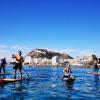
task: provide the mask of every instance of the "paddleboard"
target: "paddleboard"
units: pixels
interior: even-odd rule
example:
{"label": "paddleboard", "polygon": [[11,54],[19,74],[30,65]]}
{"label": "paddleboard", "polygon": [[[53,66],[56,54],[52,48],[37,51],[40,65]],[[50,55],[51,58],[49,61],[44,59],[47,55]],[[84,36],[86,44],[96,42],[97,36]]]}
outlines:
{"label": "paddleboard", "polygon": [[100,75],[100,72],[96,73],[98,72],[88,72],[85,74],[89,74]]}
{"label": "paddleboard", "polygon": [[10,75],[10,73],[0,73],[0,75]]}
{"label": "paddleboard", "polygon": [[22,78],[17,79],[5,78],[1,79],[0,80],[0,84],[3,84],[12,83],[24,80],[30,80],[28,78],[24,78],[20,79]]}
{"label": "paddleboard", "polygon": [[73,84],[75,80],[75,77],[73,76],[68,77],[70,78],[65,77],[61,77],[63,78],[61,79],[69,84]]}

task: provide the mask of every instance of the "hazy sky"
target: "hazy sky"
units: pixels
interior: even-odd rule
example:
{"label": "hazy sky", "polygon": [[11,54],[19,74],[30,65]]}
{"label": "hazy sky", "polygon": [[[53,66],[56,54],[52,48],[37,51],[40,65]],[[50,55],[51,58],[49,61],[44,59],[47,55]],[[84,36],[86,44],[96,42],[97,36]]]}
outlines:
{"label": "hazy sky", "polygon": [[6,57],[11,56],[11,53],[15,53],[19,50],[21,50],[25,53],[33,49],[34,48],[46,48],[55,49],[59,51],[65,51],[74,56],[83,54],[94,53],[98,54],[100,57],[100,45],[99,47],[100,39],[100,1],[98,0],[0,0],[0,58],[4,56]]}

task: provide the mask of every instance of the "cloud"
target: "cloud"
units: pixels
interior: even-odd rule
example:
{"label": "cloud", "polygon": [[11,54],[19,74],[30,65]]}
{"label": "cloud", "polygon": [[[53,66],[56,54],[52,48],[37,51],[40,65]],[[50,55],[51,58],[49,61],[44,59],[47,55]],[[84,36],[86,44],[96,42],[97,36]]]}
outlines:
{"label": "cloud", "polygon": [[59,52],[64,53],[66,53],[74,57],[78,56],[82,57],[85,56],[89,56],[93,54],[94,54],[98,55],[95,50],[89,49],[78,49],[70,48],[66,48],[68,49],[63,49],[59,50]]}
{"label": "cloud", "polygon": [[74,49],[70,48],[62,49],[58,48],[60,49],[51,49],[47,48],[47,50],[58,52],[63,53],[68,53],[66,54],[71,53],[78,51],[78,49]]}
{"label": "cloud", "polygon": [[12,48],[10,49],[19,50],[29,50],[29,47],[22,45],[15,45],[10,47]]}
{"label": "cloud", "polygon": [[11,52],[5,49],[1,50],[3,49],[0,49],[0,59],[5,58],[3,57],[7,58],[7,60],[8,62],[11,58]]}
{"label": "cloud", "polygon": [[8,46],[4,45],[0,45],[0,48],[8,48]]}
{"label": "cloud", "polygon": [[78,52],[78,56],[88,56],[93,54],[97,54],[96,53],[94,50],[84,49],[86,50],[81,50]]}
{"label": "cloud", "polygon": [[26,49],[27,47],[23,45],[16,45],[10,46],[4,45],[0,45],[0,49]]}
{"label": "cloud", "polygon": [[71,53],[78,51],[78,49],[75,49],[70,48],[62,50],[62,52]]}
{"label": "cloud", "polygon": [[5,50],[0,49],[0,53],[7,53],[9,51]]}
{"label": "cloud", "polygon": [[23,46],[15,45],[10,48],[14,49],[23,49]]}
{"label": "cloud", "polygon": [[[23,54],[24,55],[25,55],[32,50],[32,46],[31,48],[29,47],[28,46],[15,44],[16,45],[8,46],[4,45],[0,45],[0,58],[5,57],[9,58],[9,56],[10,58],[13,53],[17,53],[17,51],[21,50]],[[99,51],[98,54],[97,53],[95,50],[87,49],[82,50],[84,49],[67,48],[63,49],[59,48],[53,49],[55,48],[49,49],[51,48],[44,48],[50,51],[53,51],[62,53],[66,53],[73,57],[80,56],[80,57],[89,55],[93,54],[99,55]]]}
{"label": "cloud", "polygon": [[25,55],[30,51],[30,50],[31,49],[26,46],[22,45],[16,45],[10,46],[12,45],[8,46],[4,45],[0,45],[0,58],[7,57],[5,58],[10,59],[12,54],[15,53],[16,55],[17,51],[21,50],[24,56]]}

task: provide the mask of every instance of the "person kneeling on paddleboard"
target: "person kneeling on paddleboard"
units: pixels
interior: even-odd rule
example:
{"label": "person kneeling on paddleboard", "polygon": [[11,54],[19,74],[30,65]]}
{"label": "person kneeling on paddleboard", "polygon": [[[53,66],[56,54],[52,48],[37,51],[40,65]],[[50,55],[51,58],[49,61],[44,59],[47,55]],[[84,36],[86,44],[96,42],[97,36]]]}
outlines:
{"label": "person kneeling on paddleboard", "polygon": [[16,71],[19,70],[21,80],[22,78],[22,64],[24,60],[22,55],[21,51],[18,51],[18,55],[14,55],[13,53],[12,58],[16,59],[15,60],[15,64],[13,70],[14,68],[14,78],[16,78]]}
{"label": "person kneeling on paddleboard", "polygon": [[70,66],[69,63],[66,67],[66,64],[63,71],[64,73],[64,77],[63,75],[62,80],[75,79],[75,77],[71,75],[72,71]]}
{"label": "person kneeling on paddleboard", "polygon": [[70,78],[71,74],[71,70],[70,65],[66,65],[68,66],[65,66],[64,71],[63,69],[64,74],[63,78]]}

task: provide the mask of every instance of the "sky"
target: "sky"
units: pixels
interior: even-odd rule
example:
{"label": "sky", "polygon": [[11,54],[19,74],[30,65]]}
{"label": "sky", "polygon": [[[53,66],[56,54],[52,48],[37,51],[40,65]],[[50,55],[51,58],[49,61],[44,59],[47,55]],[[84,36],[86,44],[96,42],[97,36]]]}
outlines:
{"label": "sky", "polygon": [[94,53],[100,56],[100,45],[99,47],[100,39],[100,1],[98,0],[0,0],[0,58],[5,57],[10,57],[12,53],[16,53],[18,50],[22,50],[22,51],[24,55],[28,53],[30,51],[36,48],[46,48],[58,51],[65,52],[73,56],[83,55],[90,54]]}

